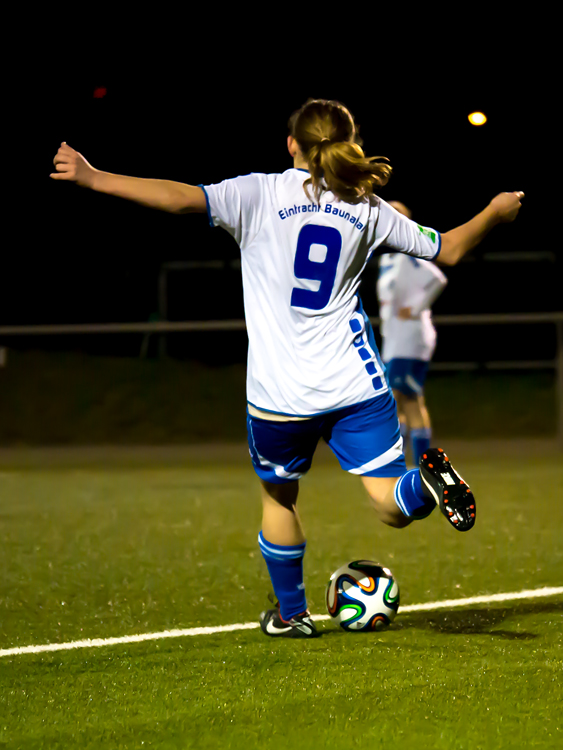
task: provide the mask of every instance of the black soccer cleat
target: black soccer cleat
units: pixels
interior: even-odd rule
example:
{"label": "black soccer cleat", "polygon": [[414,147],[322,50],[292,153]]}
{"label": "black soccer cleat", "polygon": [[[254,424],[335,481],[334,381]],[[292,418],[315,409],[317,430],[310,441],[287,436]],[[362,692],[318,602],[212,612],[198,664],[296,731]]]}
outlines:
{"label": "black soccer cleat", "polygon": [[303,638],[311,638],[318,637],[320,634],[311,618],[309,610],[294,616],[287,622],[280,617],[279,602],[275,609],[272,609],[262,612],[260,616],[260,627],[265,634],[272,637]]}
{"label": "black soccer cleat", "polygon": [[426,451],[419,460],[419,467],[423,490],[428,497],[434,499],[442,513],[453,526],[460,531],[466,531],[472,528],[475,523],[476,513],[476,505],[474,497],[468,485],[452,466],[447,456],[442,449],[433,448]]}

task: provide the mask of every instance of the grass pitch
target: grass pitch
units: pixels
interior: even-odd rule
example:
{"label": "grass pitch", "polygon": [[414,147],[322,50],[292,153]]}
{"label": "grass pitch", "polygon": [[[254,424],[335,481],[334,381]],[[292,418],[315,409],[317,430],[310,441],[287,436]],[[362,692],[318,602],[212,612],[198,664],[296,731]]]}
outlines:
{"label": "grass pitch", "polygon": [[[374,744],[407,748],[559,748],[563,741],[563,597],[445,611],[403,614],[384,633],[350,634],[322,622],[323,637],[311,642],[267,639],[258,630],[0,659],[0,745],[9,748],[262,748],[271,744],[355,748]],[[160,451],[42,451],[0,455],[2,503],[0,519],[0,648],[252,621],[268,603],[269,579],[256,542],[260,519],[258,485],[243,447]],[[563,462],[553,443],[445,444],[455,464],[471,484],[478,501],[478,524],[469,534],[456,533],[438,513],[401,531],[378,524],[357,479],[343,472],[325,450],[319,450],[309,476],[302,483],[300,506],[309,541],[305,562],[308,599],[313,613],[325,612],[324,591],[330,573],[349,559],[371,558],[390,566],[400,584],[402,604],[563,585]]]}

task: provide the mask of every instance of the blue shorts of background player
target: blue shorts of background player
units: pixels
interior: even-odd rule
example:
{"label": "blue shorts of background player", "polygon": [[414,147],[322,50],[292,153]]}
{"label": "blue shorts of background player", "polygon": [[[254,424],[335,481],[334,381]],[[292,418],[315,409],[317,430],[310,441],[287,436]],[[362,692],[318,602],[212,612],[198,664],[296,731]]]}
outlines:
{"label": "blue shorts of background player", "polygon": [[393,390],[398,391],[408,397],[414,398],[422,394],[429,366],[429,362],[417,359],[395,358],[385,364],[388,380]]}
{"label": "blue shorts of background player", "polygon": [[405,358],[394,358],[385,363],[387,378],[396,399],[401,425],[401,433],[405,441],[410,440],[414,465],[418,465],[420,458],[429,448],[432,435],[430,417],[427,410],[424,395],[424,387],[429,365],[428,361]]}

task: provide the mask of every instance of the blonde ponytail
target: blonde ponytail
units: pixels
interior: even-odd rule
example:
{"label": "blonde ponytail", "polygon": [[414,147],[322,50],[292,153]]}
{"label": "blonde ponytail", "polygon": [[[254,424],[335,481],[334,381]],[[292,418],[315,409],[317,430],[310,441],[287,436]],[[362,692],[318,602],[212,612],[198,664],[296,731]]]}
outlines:
{"label": "blonde ponytail", "polygon": [[348,203],[366,202],[373,195],[375,190],[388,182],[392,172],[391,166],[380,161],[389,161],[384,157],[366,157],[360,144],[356,126],[350,112],[339,102],[327,100],[310,100],[292,116],[289,123],[291,135],[295,138],[306,161],[311,175],[304,183],[304,188],[308,198],[318,203],[323,190],[328,189],[339,199]]}

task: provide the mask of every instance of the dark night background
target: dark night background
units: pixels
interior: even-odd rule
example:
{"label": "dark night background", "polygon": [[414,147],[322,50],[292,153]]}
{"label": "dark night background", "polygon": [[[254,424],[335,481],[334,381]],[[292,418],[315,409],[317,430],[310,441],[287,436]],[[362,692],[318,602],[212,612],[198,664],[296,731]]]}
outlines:
{"label": "dark night background", "polygon": [[[24,200],[15,200],[13,213],[18,229],[10,250],[3,253],[0,325],[145,321],[158,310],[157,283],[161,264],[172,261],[224,260],[226,269],[181,271],[169,274],[169,320],[242,318],[243,314],[240,272],[228,262],[238,259],[238,247],[223,230],[209,228],[204,215],[180,216],[166,214],[49,179],[53,157],[64,140],[98,169],[123,174],[206,184],[249,172],[281,172],[292,165],[285,145],[288,116],[309,97],[335,98],[345,103],[357,119],[367,155],[387,155],[395,172],[380,196],[405,202],[418,222],[445,231],[473,217],[500,191],[522,190],[527,194],[516,223],[497,227],[458,267],[445,269],[451,283],[434,307],[435,314],[549,311],[561,309],[562,260],[549,228],[549,169],[553,161],[549,85],[534,69],[511,69],[509,61],[485,59],[469,64],[462,44],[456,55],[404,60],[397,51],[351,75],[325,61],[318,71],[311,65],[302,76],[293,56],[275,68],[244,52],[219,53],[194,75],[193,63],[162,65],[160,70],[113,64],[106,60],[37,71],[23,110],[34,134],[27,148],[30,162]],[[554,356],[553,326],[477,328],[441,329],[437,360],[548,359]],[[10,338],[10,348],[73,348],[85,351],[136,356],[139,352],[139,336]],[[169,351],[177,357],[213,358],[214,345],[228,335],[214,334],[215,338],[175,334],[169,337]],[[376,265],[369,266],[361,292],[368,314],[378,314],[374,290]],[[245,335],[228,334],[230,352],[221,355],[235,361],[245,361]],[[466,116],[473,110],[483,110],[490,120],[481,129],[470,125]],[[514,252],[536,254],[537,260],[515,259]],[[93,97],[97,86],[108,90],[102,98]]]}

